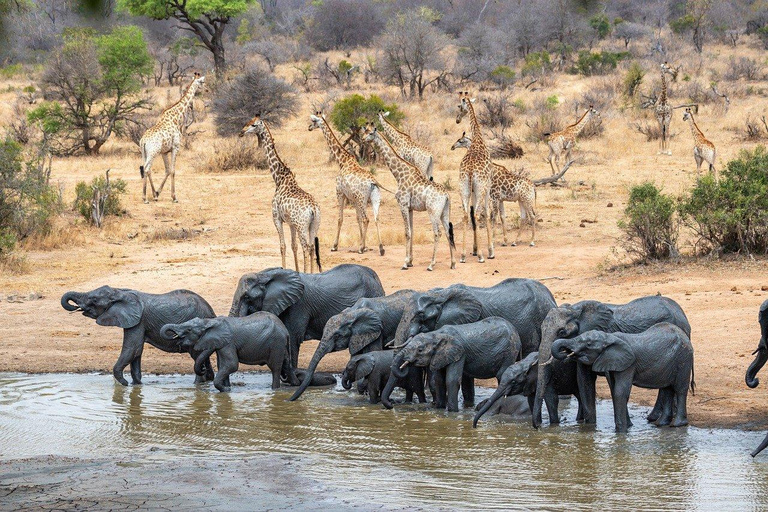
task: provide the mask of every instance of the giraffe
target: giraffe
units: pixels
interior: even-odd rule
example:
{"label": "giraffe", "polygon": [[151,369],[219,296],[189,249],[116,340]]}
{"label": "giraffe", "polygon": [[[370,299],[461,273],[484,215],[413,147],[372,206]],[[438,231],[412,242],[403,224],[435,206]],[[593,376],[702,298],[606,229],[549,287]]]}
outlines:
{"label": "giraffe", "polygon": [[[153,198],[157,201],[167,179],[171,177],[171,193],[173,202],[178,203],[175,192],[175,162],[180,147],[182,134],[182,127],[185,115],[193,100],[195,93],[205,82],[205,78],[195,71],[193,80],[178,102],[164,110],[155,124],[145,132],[140,141],[139,145],[141,149],[143,164],[140,168],[140,172],[143,182],[143,200],[145,204],[149,202],[147,198],[147,180],[149,181],[152,191]],[[155,190],[151,174],[152,162],[158,154],[162,155],[166,174],[161,183],[159,189]]]}
{"label": "giraffe", "polygon": [[672,73],[671,69],[666,61],[661,66],[661,91],[654,109],[656,118],[659,124],[661,133],[660,150],[658,154],[664,154],[671,155],[671,150],[668,149],[669,129],[672,116],[672,112],[673,108],[668,104],[666,73]]}
{"label": "giraffe", "polygon": [[377,129],[373,123],[368,123],[364,135],[364,140],[374,143],[379,154],[384,160],[398,184],[395,194],[404,221],[406,241],[406,257],[402,269],[406,270],[413,265],[413,211],[424,211],[428,212],[433,229],[434,241],[432,258],[427,270],[432,271],[436,262],[436,256],[438,244],[441,235],[440,228],[441,223],[445,230],[448,238],[451,262],[451,269],[455,269],[453,225],[450,221],[450,197],[445,187],[427,178],[418,168],[401,158],[390,144]]}
{"label": "giraffe", "polygon": [[283,224],[287,222],[291,231],[291,243],[294,256],[295,270],[299,272],[297,234],[302,246],[304,261],[304,272],[314,272],[314,264],[317,263],[318,271],[322,272],[319,254],[319,240],[317,235],[320,227],[320,208],[314,197],[297,184],[294,173],[281,160],[276,150],[273,137],[266,122],[256,116],[243,127],[239,135],[241,137],[249,133],[255,133],[266,154],[271,174],[276,186],[275,194],[272,201],[272,217],[279,236],[282,267],[286,268],[286,250]]}
{"label": "giraffe", "polygon": [[425,146],[420,144],[415,141],[407,134],[399,130],[395,127],[386,119],[391,112],[380,110],[378,116],[383,133],[401,158],[417,167],[427,178],[432,179],[434,162],[431,150]]}
{"label": "giraffe", "polygon": [[381,186],[375,179],[372,173],[362,168],[353,155],[344,149],[331,128],[327,123],[323,114],[319,111],[310,116],[311,122],[308,130],[320,129],[323,134],[330,149],[340,168],[336,178],[336,192],[339,208],[338,226],[334,244],[330,251],[337,251],[343,220],[345,204],[351,204],[356,212],[360,235],[360,245],[358,253],[363,254],[366,250],[366,239],[369,222],[366,212],[367,206],[371,204],[379,246],[379,252],[382,257],[385,253],[381,238],[379,224],[379,210],[381,199]]}
{"label": "giraffe", "polygon": [[566,162],[570,161],[570,154],[576,142],[576,138],[594,116],[600,118],[600,114],[591,104],[586,112],[573,124],[560,131],[551,134],[545,133],[548,137],[547,144],[550,150],[548,160],[552,169],[552,176],[560,172],[559,160],[562,153],[565,153],[565,157]]}
{"label": "giraffe", "polygon": [[[468,92],[464,92],[460,97],[459,111],[456,120],[457,125],[468,113],[470,118],[470,126],[473,143],[463,158],[460,165],[459,183],[462,205],[464,212],[464,228],[462,238],[462,252],[460,262],[464,263],[466,259],[466,234],[471,221],[473,236],[473,255],[477,254],[480,264],[485,261],[481,250],[478,250],[478,241],[477,224],[485,225],[487,233],[488,249],[488,259],[495,258],[493,239],[493,233],[491,223],[485,220],[491,204],[490,195],[492,176],[492,164],[489,151],[483,140],[480,126],[475,114],[473,106],[474,98],[470,99]],[[474,214],[477,213],[477,222]]]}
{"label": "giraffe", "polygon": [[[492,162],[493,169],[491,191],[491,222],[494,226],[494,220],[497,214],[503,230],[503,240],[502,247],[508,244],[504,201],[518,201],[521,219],[516,240],[511,245],[515,247],[520,240],[524,223],[531,223],[531,237],[530,246],[535,246],[535,235],[537,216],[535,211],[536,193],[536,188],[533,182],[528,177],[509,170],[497,163]],[[459,148],[470,148],[472,141],[465,133],[452,145],[451,150]]]}
{"label": "giraffe", "polygon": [[717,172],[714,166],[716,155],[716,150],[714,144],[705,138],[704,134],[698,127],[693,117],[693,114],[690,108],[686,108],[683,117],[683,121],[688,121],[690,125],[694,140],[694,147],[693,152],[697,167],[697,176],[700,176],[700,168],[703,160],[709,164],[709,172],[713,173],[717,181]]}

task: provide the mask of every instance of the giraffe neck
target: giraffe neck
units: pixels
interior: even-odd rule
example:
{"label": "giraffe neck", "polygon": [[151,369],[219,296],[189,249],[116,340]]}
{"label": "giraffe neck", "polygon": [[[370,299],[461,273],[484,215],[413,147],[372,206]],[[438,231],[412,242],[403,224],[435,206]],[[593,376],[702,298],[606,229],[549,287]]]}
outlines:
{"label": "giraffe neck", "polygon": [[383,114],[379,114],[379,118],[383,129],[387,136],[393,141],[401,144],[405,142],[405,134],[389,123]]}
{"label": "giraffe neck", "polygon": [[705,138],[703,134],[696,124],[694,120],[692,115],[690,115],[688,120],[690,125],[692,134],[696,142],[699,142],[700,140]]}
{"label": "giraffe neck", "polygon": [[381,134],[376,133],[374,137],[374,142],[380,154],[396,180],[399,184],[407,176],[410,165],[399,157],[386,139]]}
{"label": "giraffe neck", "polygon": [[667,84],[664,71],[662,69],[661,76],[661,90],[659,98],[659,105],[667,105]]}
{"label": "giraffe neck", "polygon": [[354,158],[350,153],[345,150],[328,124],[324,120],[321,124],[322,131],[329,147],[335,158],[340,165],[345,164],[350,158]]}
{"label": "giraffe neck", "polygon": [[269,164],[270,172],[277,187],[279,187],[285,181],[293,176],[291,171],[283,162],[280,158],[276,150],[273,138],[269,129],[265,123],[262,131],[258,132],[259,139],[264,148],[267,159]]}
{"label": "giraffe neck", "polygon": [[176,126],[181,126],[186,112],[191,104],[199,84],[198,80],[194,80],[190,85],[177,103],[169,108],[164,112],[163,117],[170,118]]}
{"label": "giraffe neck", "polygon": [[591,110],[588,110],[573,126],[572,124],[573,132],[574,136],[578,135],[582,131],[589,121],[591,117]]}
{"label": "giraffe neck", "polygon": [[468,149],[468,152],[475,153],[483,153],[488,160],[490,160],[489,152],[486,146],[485,146],[480,125],[476,117],[472,103],[468,99],[467,102],[470,119],[471,137],[472,143]]}

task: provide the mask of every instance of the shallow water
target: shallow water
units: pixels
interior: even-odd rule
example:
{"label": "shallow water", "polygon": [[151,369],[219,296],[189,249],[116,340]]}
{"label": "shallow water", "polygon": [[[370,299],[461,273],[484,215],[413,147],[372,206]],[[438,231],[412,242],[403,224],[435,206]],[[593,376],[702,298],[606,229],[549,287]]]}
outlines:
{"label": "shallow water", "polygon": [[[48,455],[86,458],[121,457],[135,452],[149,455],[142,463],[151,464],[153,460],[195,458],[233,459],[258,454],[283,454],[303,461],[300,470],[310,472],[312,479],[348,504],[393,507],[423,507],[523,509],[560,508],[750,510],[768,509],[768,456],[754,460],[748,454],[761,441],[763,433],[720,429],[656,428],[644,423],[645,408],[631,408],[634,426],[628,435],[614,434],[610,402],[599,402],[597,427],[575,425],[576,403],[561,402],[563,424],[535,432],[527,422],[511,423],[484,416],[476,430],[471,427],[472,412],[448,413],[434,411],[426,405],[398,405],[393,412],[367,403],[367,398],[341,389],[309,389],[298,402],[286,402],[292,390],[270,391],[270,376],[263,373],[236,373],[232,393],[220,393],[208,385],[195,387],[190,375],[145,376],[143,386],[122,387],[108,376],[89,374],[0,374],[0,461]],[[477,388],[478,402],[493,390]]]}

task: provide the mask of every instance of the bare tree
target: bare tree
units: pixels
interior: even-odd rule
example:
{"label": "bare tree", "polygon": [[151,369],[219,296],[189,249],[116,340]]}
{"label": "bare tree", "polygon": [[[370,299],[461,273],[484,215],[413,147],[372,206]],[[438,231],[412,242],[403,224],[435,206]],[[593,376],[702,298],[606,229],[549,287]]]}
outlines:
{"label": "bare tree", "polygon": [[310,44],[317,49],[323,51],[334,49],[345,49],[367,45],[380,33],[384,23],[377,2],[362,2],[355,0],[324,0],[317,8],[312,19],[310,29],[307,35]]}

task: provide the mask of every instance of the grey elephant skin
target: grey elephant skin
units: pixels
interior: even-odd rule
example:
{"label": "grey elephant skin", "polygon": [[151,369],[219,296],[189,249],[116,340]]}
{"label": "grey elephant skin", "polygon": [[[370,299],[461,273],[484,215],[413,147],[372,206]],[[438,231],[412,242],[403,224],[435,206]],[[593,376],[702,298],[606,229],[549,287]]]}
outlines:
{"label": "grey elephant skin", "polygon": [[[129,384],[123,376],[124,368],[129,365],[133,384],[141,384],[141,359],[145,342],[165,352],[187,352],[196,360],[200,354],[195,350],[183,350],[177,340],[166,340],[160,334],[161,327],[169,323],[180,323],[195,318],[211,318],[216,316],[210,305],[199,295],[188,290],[177,290],[162,294],[151,294],[129,289],[122,289],[103,286],[89,292],[66,292],[61,299],[61,306],[68,311],[81,311],[84,316],[95,319],[98,325],[122,327],[124,331],[122,350],[113,368],[114,378],[122,385]],[[203,365],[204,373],[196,377],[195,383],[214,379],[210,361],[206,359]]]}
{"label": "grey elephant skin", "polygon": [[[569,338],[591,330],[599,330],[605,332],[640,333],[659,323],[668,322],[678,326],[690,339],[691,327],[682,308],[672,299],[658,295],[642,297],[623,305],[609,304],[591,300],[579,302],[573,305],[564,305],[549,312],[542,326],[542,338],[539,348],[539,359],[537,387],[532,410],[532,423],[535,428],[541,427],[542,419],[542,402],[546,402],[550,418],[550,423],[557,423],[557,395],[552,386],[553,380],[563,378],[563,372],[572,376],[571,370],[562,365],[576,365],[576,378],[578,382],[580,398],[579,420],[589,423],[596,422],[595,405],[595,374],[575,361],[546,363],[551,360],[552,344],[557,338]],[[661,404],[658,400],[656,405],[648,417],[648,421],[656,421],[659,417]]]}
{"label": "grey elephant skin", "polygon": [[504,318],[514,326],[520,336],[523,356],[537,350],[541,339],[541,325],[549,310],[556,307],[555,300],[550,291],[542,284],[531,279],[509,278],[491,287],[472,287],[459,284],[414,294],[407,306],[397,330],[393,344],[396,347],[404,346],[410,338],[420,333],[432,331],[446,325],[468,324],[493,316]]}
{"label": "grey elephant skin", "polygon": [[[477,412],[473,420],[473,428],[477,426],[479,419],[488,412],[492,410],[497,403],[505,398],[521,394],[527,398],[529,407],[527,412],[531,412],[538,377],[539,357],[539,352],[532,352],[522,360],[515,363],[507,368],[502,375],[496,390],[490,398],[480,404]],[[557,360],[547,363],[557,365],[553,372],[553,377],[551,385],[555,398],[561,395],[573,395],[579,398],[576,377],[576,367],[574,362],[563,363]],[[555,403],[554,411],[549,411],[551,422],[558,422],[557,403]]]}
{"label": "grey elephant skin", "polygon": [[287,328],[290,335],[289,349],[292,365],[297,368],[300,345],[304,340],[321,338],[325,326],[329,319],[351,306],[359,299],[365,297],[379,297],[384,295],[384,290],[376,273],[368,267],[350,264],[343,264],[325,272],[317,274],[308,274],[280,268],[272,268],[256,273],[245,274],[240,278],[233,300],[229,316],[236,317],[246,316],[258,311],[265,311],[277,315]]}
{"label": "grey elephant skin", "polygon": [[686,407],[688,390],[696,390],[693,375],[694,354],[692,344],[684,331],[671,323],[660,323],[639,334],[614,333],[592,330],[573,338],[556,340],[552,347],[552,356],[560,361],[574,356],[581,363],[592,367],[593,371],[606,374],[613,402],[616,432],[626,432],[630,425],[627,406],[632,386],[660,390],[661,413],[655,424],[660,425],[683,426],[688,424]]}
{"label": "grey elephant skin", "polygon": [[416,335],[395,355],[391,368],[391,375],[382,394],[382,404],[387,408],[392,408],[390,396],[397,379],[405,377],[406,366],[428,367],[433,376],[435,391],[435,406],[454,412],[458,411],[458,393],[461,386],[465,407],[474,404],[474,379],[501,378],[503,371],[517,360],[521,350],[520,336],[513,325],[502,317],[490,317],[469,324],[444,326],[437,330]]}
{"label": "grey elephant skin", "polygon": [[318,365],[324,356],[330,353],[348,349],[351,356],[383,350],[385,344],[393,339],[404,310],[414,291],[410,290],[401,290],[383,297],[365,298],[359,299],[350,307],[329,319],[324,328],[322,337],[310,362],[301,385],[289,400],[294,401],[300,397],[309,385]]}
{"label": "grey elephant skin", "polygon": [[[357,381],[359,394],[368,393],[370,403],[375,404],[379,403],[382,391],[386,385],[390,377],[394,354],[394,350],[385,350],[361,354],[351,357],[342,374],[342,386],[346,389],[351,389],[354,383]],[[394,386],[406,389],[406,403],[412,403],[414,392],[417,396],[420,403],[426,403],[426,399],[424,387],[424,368],[410,367],[406,373],[405,377],[395,380]]]}
{"label": "grey elephant skin", "polygon": [[[757,348],[753,353],[755,358],[746,372],[745,379],[747,386],[751,388],[756,388],[759,384],[758,373],[768,361],[768,299],[760,305],[759,314],[759,322],[761,329],[761,337]],[[768,446],[768,434],[759,446],[751,453],[752,457],[756,456]]]}
{"label": "grey elephant skin", "polygon": [[289,333],[277,316],[266,312],[258,312],[242,318],[225,317],[207,318],[197,318],[181,323],[167,324],[161,328],[161,336],[168,341],[178,340],[183,347],[193,350],[199,354],[195,367],[196,373],[201,370],[205,360],[215,351],[217,356],[218,371],[214,379],[214,386],[221,392],[230,391],[229,375],[237,371],[240,363],[252,365],[267,365],[272,373],[272,389],[278,389],[281,385],[281,372],[292,385],[297,385],[298,381],[291,363],[288,351]]}

